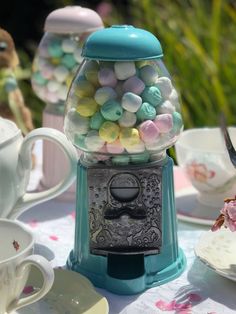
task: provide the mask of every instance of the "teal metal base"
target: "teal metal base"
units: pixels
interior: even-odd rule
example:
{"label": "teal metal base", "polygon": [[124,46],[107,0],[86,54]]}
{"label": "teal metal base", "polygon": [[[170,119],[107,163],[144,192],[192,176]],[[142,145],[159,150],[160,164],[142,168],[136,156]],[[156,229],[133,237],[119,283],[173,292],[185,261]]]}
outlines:
{"label": "teal metal base", "polygon": [[77,199],[75,241],[74,250],[70,253],[67,263],[67,267],[86,276],[95,286],[106,289],[114,293],[123,295],[136,294],[152,287],[161,285],[176,278],[184,271],[186,264],[186,259],[182,250],[178,247],[177,230],[177,223],[174,194],[173,175],[173,161],[168,156],[162,166],[162,246],[159,254],[147,255],[142,254],[128,255],[109,254],[106,256],[91,254],[89,246],[89,231],[87,187],[87,168],[78,163],[77,190]]}

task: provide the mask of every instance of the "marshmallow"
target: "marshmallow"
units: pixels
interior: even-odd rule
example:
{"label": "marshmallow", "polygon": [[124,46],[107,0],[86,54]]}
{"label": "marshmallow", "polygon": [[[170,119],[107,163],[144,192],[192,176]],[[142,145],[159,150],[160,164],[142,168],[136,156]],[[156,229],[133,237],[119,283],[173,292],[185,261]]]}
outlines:
{"label": "marshmallow", "polygon": [[135,94],[139,95],[144,91],[145,87],[145,85],[142,80],[141,80],[136,76],[132,76],[124,82],[123,88],[124,92],[131,92]]}
{"label": "marshmallow", "polygon": [[61,46],[61,40],[57,38],[55,38],[49,42],[48,48],[48,52],[51,57],[53,57],[60,58],[63,54],[63,52]]}
{"label": "marshmallow", "polygon": [[121,130],[119,138],[122,145],[126,148],[131,148],[131,147],[140,143],[140,139],[138,130],[135,128],[123,128]]}
{"label": "marshmallow", "polygon": [[173,88],[169,96],[169,100],[173,105],[174,106],[178,109],[180,109],[179,100],[178,96],[177,91]]}
{"label": "marshmallow", "polygon": [[58,95],[59,99],[65,101],[67,97],[68,90],[67,86],[63,84],[62,86],[61,84],[60,90],[59,88]]}
{"label": "marshmallow", "polygon": [[99,85],[98,76],[98,72],[99,66],[97,62],[93,60],[90,60],[86,65],[85,71],[84,74],[87,80],[93,84],[94,86],[98,86]]}
{"label": "marshmallow", "polygon": [[70,70],[75,66],[77,62],[76,61],[73,55],[74,54],[66,54],[62,57],[61,62],[64,65]]}
{"label": "marshmallow", "polygon": [[77,81],[78,84],[75,89],[75,94],[79,97],[93,97],[95,90],[93,85],[88,81],[81,78],[81,80]]}
{"label": "marshmallow", "polygon": [[139,121],[149,120],[153,120],[156,116],[156,111],[154,107],[148,103],[146,102],[144,102],[139,109],[136,114]]}
{"label": "marshmallow", "polygon": [[119,62],[115,62],[114,67],[115,72],[117,79],[121,80],[125,80],[132,76],[134,76],[136,72],[135,63],[133,62],[127,62],[117,61]]}
{"label": "marshmallow", "polygon": [[140,107],[141,107],[142,103],[142,99],[141,97],[130,92],[126,93],[125,93],[122,98],[121,104],[124,109],[130,112],[137,112]]}
{"label": "marshmallow", "polygon": [[103,104],[101,108],[101,112],[103,116],[106,120],[115,121],[116,121],[120,118],[121,118],[123,111],[122,107],[120,105],[117,101],[113,100],[108,100],[107,102]]}
{"label": "marshmallow", "polygon": [[107,87],[98,88],[94,96],[95,101],[100,105],[102,105],[109,100],[114,99],[117,97],[115,90],[110,87],[106,86]]}
{"label": "marshmallow", "polygon": [[143,152],[143,153],[131,155],[131,162],[137,164],[143,163],[147,163],[148,162],[150,158],[150,154],[146,151]]}
{"label": "marshmallow", "polygon": [[120,156],[116,156],[112,158],[112,164],[117,165],[122,165],[122,166],[130,164],[129,163],[130,159],[128,155],[122,155]]}
{"label": "marshmallow", "polygon": [[122,127],[133,127],[135,124],[137,120],[136,115],[133,113],[128,111],[124,111],[122,116],[118,121],[119,125]]}
{"label": "marshmallow", "polygon": [[54,67],[49,64],[48,65],[43,67],[41,70],[41,74],[43,78],[47,79],[51,79],[54,73]]}
{"label": "marshmallow", "polygon": [[146,87],[141,95],[142,98],[144,102],[148,102],[149,103],[154,107],[156,108],[162,101],[162,98],[160,90],[157,87],[153,86],[149,86],[151,87]]}
{"label": "marshmallow", "polygon": [[75,108],[71,108],[67,113],[65,117],[65,122],[64,129],[66,134],[72,133],[85,134],[88,132],[89,128],[89,118],[83,117],[77,112]]}
{"label": "marshmallow", "polygon": [[62,42],[62,46],[61,44],[62,50],[66,53],[73,53],[76,49],[78,45],[78,43],[76,41],[69,38],[64,39]]}
{"label": "marshmallow", "polygon": [[145,142],[152,142],[156,140],[159,136],[160,132],[159,130],[153,121],[149,120],[145,121],[139,126],[139,132],[141,139]]}
{"label": "marshmallow", "polygon": [[115,139],[115,141],[111,143],[107,143],[106,146],[107,152],[113,154],[120,154],[124,152],[124,149],[119,140],[118,138],[116,141]]}
{"label": "marshmallow", "polygon": [[177,112],[174,112],[173,115],[173,127],[172,131],[176,134],[180,134],[179,133],[181,130],[183,126],[183,123],[181,114]]}
{"label": "marshmallow", "polygon": [[133,154],[142,153],[145,151],[145,146],[142,140],[139,139],[139,142],[133,145],[127,146],[126,145],[126,149],[129,154]]}
{"label": "marshmallow", "polygon": [[34,74],[33,72],[32,79],[32,80],[35,84],[44,85],[47,83],[47,80],[42,76],[40,72],[35,72]]}
{"label": "marshmallow", "polygon": [[[72,143],[75,143],[73,144],[79,148],[79,149],[86,150],[85,139],[86,136],[84,135],[75,133],[73,137],[71,139]],[[69,137],[70,139],[70,136]]]}
{"label": "marshmallow", "polygon": [[73,56],[77,63],[79,64],[83,61],[83,57],[81,56],[82,50],[79,46],[75,51],[74,50]]}
{"label": "marshmallow", "polygon": [[172,91],[172,85],[171,80],[167,77],[162,77],[158,78],[155,84],[155,85],[160,91],[163,98],[166,99],[168,98]]}
{"label": "marshmallow", "polygon": [[54,92],[58,91],[61,87],[61,84],[59,82],[52,80],[47,83],[47,88],[49,92]]}
{"label": "marshmallow", "polygon": [[97,104],[92,98],[88,98],[84,97],[79,100],[79,103],[76,109],[79,114],[84,117],[90,117],[94,115],[94,114],[97,110],[98,105]]}
{"label": "marshmallow", "polygon": [[168,100],[164,101],[157,109],[157,113],[160,114],[168,113],[173,114],[171,113],[175,112],[175,106]]}
{"label": "marshmallow", "polygon": [[114,72],[111,68],[102,68],[98,73],[98,79],[99,83],[103,86],[115,87],[117,83],[117,79]]}
{"label": "marshmallow", "polygon": [[167,133],[171,130],[173,126],[173,122],[172,115],[167,113],[168,114],[163,114],[157,115],[154,121],[154,122],[156,126],[160,132],[161,133]]}
{"label": "marshmallow", "polygon": [[140,77],[145,84],[146,86],[150,86],[154,84],[158,78],[158,74],[156,69],[150,65],[146,65],[140,68],[139,73]]}
{"label": "marshmallow", "polygon": [[57,103],[59,101],[57,92],[53,92],[47,91],[45,95],[45,97],[49,103]]}
{"label": "marshmallow", "polygon": [[105,142],[110,143],[114,142],[117,138],[118,138],[120,129],[118,125],[116,123],[108,121],[107,121],[103,123],[99,130],[99,135]]}
{"label": "marshmallow", "polygon": [[66,81],[66,79],[69,73],[68,69],[64,66],[62,65],[57,66],[54,70],[54,77],[55,77],[57,81],[61,82]]}
{"label": "marshmallow", "polygon": [[90,128],[92,129],[99,130],[99,129],[101,126],[105,121],[105,120],[101,114],[100,112],[97,112],[91,117],[90,122]]}
{"label": "marshmallow", "polygon": [[85,145],[88,150],[89,151],[93,152],[101,150],[105,142],[101,138],[96,130],[92,130],[88,132],[85,138]]}

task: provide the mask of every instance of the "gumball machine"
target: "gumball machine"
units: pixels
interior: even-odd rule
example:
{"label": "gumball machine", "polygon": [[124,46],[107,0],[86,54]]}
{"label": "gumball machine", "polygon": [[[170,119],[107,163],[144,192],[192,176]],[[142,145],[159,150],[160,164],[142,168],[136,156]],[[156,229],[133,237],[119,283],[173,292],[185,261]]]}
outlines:
{"label": "gumball machine", "polygon": [[[77,6],[69,6],[55,10],[50,13],[46,19],[44,27],[45,33],[40,43],[35,57],[33,63],[31,84],[38,97],[46,103],[46,107],[43,111],[43,119],[42,123],[44,127],[50,127],[63,131],[63,126],[65,106],[65,102],[70,84],[78,68],[82,61],[82,46],[85,40],[90,33],[103,27],[103,22],[97,13],[90,9]],[[67,161],[63,153],[49,142],[44,141],[43,148],[43,177],[41,181],[41,187],[49,188],[59,182],[66,172],[68,167]],[[73,199],[75,194],[75,184],[59,198],[68,200]]]}
{"label": "gumball machine", "polygon": [[177,141],[183,126],[178,96],[167,70],[162,60],[163,53],[160,43],[156,37],[147,31],[130,26],[116,25],[93,33],[87,39],[82,52],[84,60],[71,86],[67,100],[64,128],[67,138],[79,149],[83,152],[78,163],[75,243],[67,262],[67,267],[88,277],[95,285],[118,294],[134,294],[174,279],[181,274],[185,267],[185,257],[178,245],[177,226],[173,180],[173,162],[165,151]]}

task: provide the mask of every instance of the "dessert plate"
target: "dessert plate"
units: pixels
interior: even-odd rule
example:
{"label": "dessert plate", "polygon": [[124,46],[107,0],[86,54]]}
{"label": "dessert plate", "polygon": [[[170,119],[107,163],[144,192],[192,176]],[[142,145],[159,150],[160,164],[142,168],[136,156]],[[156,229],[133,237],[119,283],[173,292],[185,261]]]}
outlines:
{"label": "dessert plate", "polygon": [[[75,272],[62,269],[54,269],[55,273],[55,278],[53,286],[46,296],[45,296],[39,301],[25,307],[14,312],[14,314],[86,314],[108,314],[109,310],[108,303],[105,297],[96,292],[93,286],[89,280],[83,276]],[[29,295],[35,290],[38,290],[41,285],[42,281],[40,273],[36,269],[32,268],[28,281],[23,293],[22,297]]]}
{"label": "dessert plate", "polygon": [[[197,191],[192,188],[187,188],[176,192],[175,197],[177,216],[179,220],[203,225],[212,226],[216,219],[219,215],[220,208],[215,208],[201,204],[197,198]],[[223,207],[223,202],[222,205]]]}
{"label": "dessert plate", "polygon": [[205,233],[201,236],[199,241],[195,247],[195,254],[202,262],[213,270],[220,275],[236,282],[236,233],[231,232],[227,229],[223,228],[215,232],[209,231]]}

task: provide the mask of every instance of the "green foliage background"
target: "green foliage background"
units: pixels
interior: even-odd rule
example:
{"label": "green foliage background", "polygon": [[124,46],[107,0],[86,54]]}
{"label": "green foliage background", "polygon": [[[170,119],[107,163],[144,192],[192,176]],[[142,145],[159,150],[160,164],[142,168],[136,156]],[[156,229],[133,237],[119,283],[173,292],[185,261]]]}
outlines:
{"label": "green foliage background", "polygon": [[[164,52],[164,61],[181,96],[183,117],[186,128],[218,125],[219,113],[224,112],[228,124],[235,125],[236,120],[236,1],[218,0],[147,0],[128,0],[122,7],[122,1],[109,2],[112,7],[111,13],[103,18],[106,26],[117,23],[132,24],[150,31],[156,35],[161,42]],[[44,105],[32,92],[29,80],[25,77],[21,82],[26,101],[33,111],[34,118],[37,126],[41,125],[41,113]],[[32,60],[24,51],[20,51],[22,66],[29,73]],[[88,7],[91,6],[91,2],[87,1]],[[82,6],[86,6],[85,0]]]}

